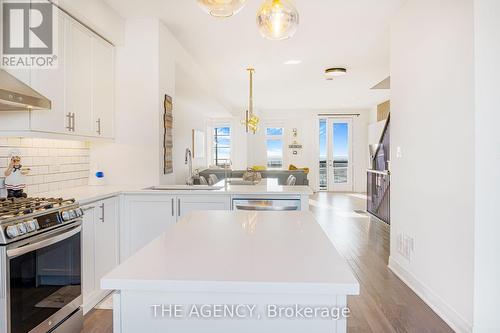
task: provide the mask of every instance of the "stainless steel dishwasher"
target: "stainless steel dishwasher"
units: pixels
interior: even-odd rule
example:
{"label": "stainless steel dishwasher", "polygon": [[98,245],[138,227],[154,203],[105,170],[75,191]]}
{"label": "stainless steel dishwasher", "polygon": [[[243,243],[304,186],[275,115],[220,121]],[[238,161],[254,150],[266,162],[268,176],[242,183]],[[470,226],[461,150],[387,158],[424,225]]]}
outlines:
{"label": "stainless steel dishwasher", "polygon": [[232,202],[233,210],[256,211],[297,211],[301,210],[301,201],[298,199],[238,199],[234,198]]}

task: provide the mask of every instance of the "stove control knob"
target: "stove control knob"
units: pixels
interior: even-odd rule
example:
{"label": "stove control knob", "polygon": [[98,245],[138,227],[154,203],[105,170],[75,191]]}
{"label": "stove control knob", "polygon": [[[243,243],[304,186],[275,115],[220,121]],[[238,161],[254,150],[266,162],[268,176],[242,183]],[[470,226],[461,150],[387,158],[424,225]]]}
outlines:
{"label": "stove control knob", "polygon": [[37,222],[36,220],[32,220],[24,223],[26,227],[28,232],[33,232],[37,230]]}
{"label": "stove control knob", "polygon": [[70,210],[69,213],[71,219],[73,219],[77,217],[76,211],[74,210]]}
{"label": "stove control knob", "polygon": [[83,210],[80,208],[79,208],[75,210],[76,214],[78,217],[82,217],[84,214]]}
{"label": "stove control knob", "polygon": [[71,218],[69,211],[63,211],[61,214],[62,220],[65,221],[69,221]]}
{"label": "stove control knob", "polygon": [[12,226],[8,226],[6,229],[6,233],[9,239],[10,237],[11,239],[16,237],[19,236],[19,232],[17,226],[13,225]]}
{"label": "stove control knob", "polygon": [[20,235],[23,235],[27,233],[28,232],[25,224],[23,223],[19,223],[18,225],[17,223],[17,227]]}

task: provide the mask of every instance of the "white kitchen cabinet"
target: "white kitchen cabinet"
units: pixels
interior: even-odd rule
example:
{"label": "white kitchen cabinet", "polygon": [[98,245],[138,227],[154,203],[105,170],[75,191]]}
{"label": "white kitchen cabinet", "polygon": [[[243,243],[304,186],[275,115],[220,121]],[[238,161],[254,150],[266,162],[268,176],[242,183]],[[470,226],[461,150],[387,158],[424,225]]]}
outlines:
{"label": "white kitchen cabinet", "polygon": [[95,221],[95,250],[96,254],[95,259],[95,283],[98,289],[100,289],[100,281],[102,277],[108,273],[119,264],[119,200],[116,196],[99,202],[96,212],[97,212],[97,218]]}
{"label": "white kitchen cabinet", "polygon": [[92,99],[92,52],[93,36],[90,31],[76,21],[68,20],[66,32],[66,48],[67,74],[66,95],[67,101],[66,113],[68,117],[69,133],[84,136],[91,136],[94,134],[93,130]]}
{"label": "white kitchen cabinet", "polygon": [[139,250],[168,229],[168,227],[174,224],[182,217],[190,212],[204,210],[230,210],[230,195],[175,195],[167,194],[163,195],[153,194],[136,194],[132,195],[125,195],[123,202],[123,221],[121,231],[121,252],[121,262]]}
{"label": "white kitchen cabinet", "polygon": [[97,38],[92,38],[93,68],[93,77],[92,92],[94,128],[94,135],[105,138],[114,138],[114,49],[112,45],[101,39]]}
{"label": "white kitchen cabinet", "polygon": [[121,259],[122,261],[139,250],[161,234],[171,225],[176,222],[176,197],[169,195],[146,195],[126,195],[123,201],[124,203],[123,220],[121,231]]}
{"label": "white kitchen cabinet", "polygon": [[211,210],[230,210],[230,200],[229,196],[221,195],[186,195],[182,196],[177,196],[177,216],[182,217],[194,211]]}
{"label": "white kitchen cabinet", "polygon": [[62,14],[58,16],[58,66],[54,69],[32,69],[31,74],[31,87],[39,93],[51,100],[52,106],[51,110],[37,110],[31,111],[31,129],[35,131],[54,133],[63,133],[68,132],[67,128],[69,119],[65,117],[66,103],[65,89],[66,85],[66,68],[65,45],[65,26],[67,22],[66,16]]}
{"label": "white kitchen cabinet", "polygon": [[82,289],[84,309],[85,314],[90,310],[109,293],[100,289],[100,279],[113,269],[119,265],[119,201],[118,197],[114,197],[81,207],[85,213],[83,218],[82,233]]}
{"label": "white kitchen cabinet", "polygon": [[1,112],[0,117],[0,132],[19,132],[25,134],[41,132],[60,136],[67,135],[91,138],[114,138],[115,115],[114,104],[115,77],[114,46],[80,23],[65,13],[57,9],[58,13],[58,68],[44,69],[29,68],[25,69],[6,69],[14,76],[51,100],[52,110],[41,110],[13,112]]}

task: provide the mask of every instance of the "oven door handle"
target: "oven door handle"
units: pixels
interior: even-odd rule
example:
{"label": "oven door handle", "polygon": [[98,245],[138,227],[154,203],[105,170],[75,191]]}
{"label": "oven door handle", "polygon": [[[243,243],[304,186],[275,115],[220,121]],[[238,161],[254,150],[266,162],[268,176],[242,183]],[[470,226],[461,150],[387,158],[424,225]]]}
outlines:
{"label": "oven door handle", "polygon": [[25,254],[57,243],[69,238],[81,232],[82,228],[79,226],[66,232],[35,243],[29,244],[18,248],[12,249],[6,251],[7,258],[11,259]]}

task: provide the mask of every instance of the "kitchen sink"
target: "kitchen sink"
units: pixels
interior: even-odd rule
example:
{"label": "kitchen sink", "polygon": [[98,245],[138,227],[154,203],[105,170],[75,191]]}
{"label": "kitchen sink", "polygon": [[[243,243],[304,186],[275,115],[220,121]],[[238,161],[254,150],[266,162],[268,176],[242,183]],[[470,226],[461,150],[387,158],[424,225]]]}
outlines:
{"label": "kitchen sink", "polygon": [[199,185],[165,185],[163,186],[152,186],[154,187],[145,188],[145,190],[166,191],[173,191],[184,190],[188,191],[193,190],[199,190],[208,191],[206,190],[212,191],[219,190],[223,188],[223,186],[219,186]]}

